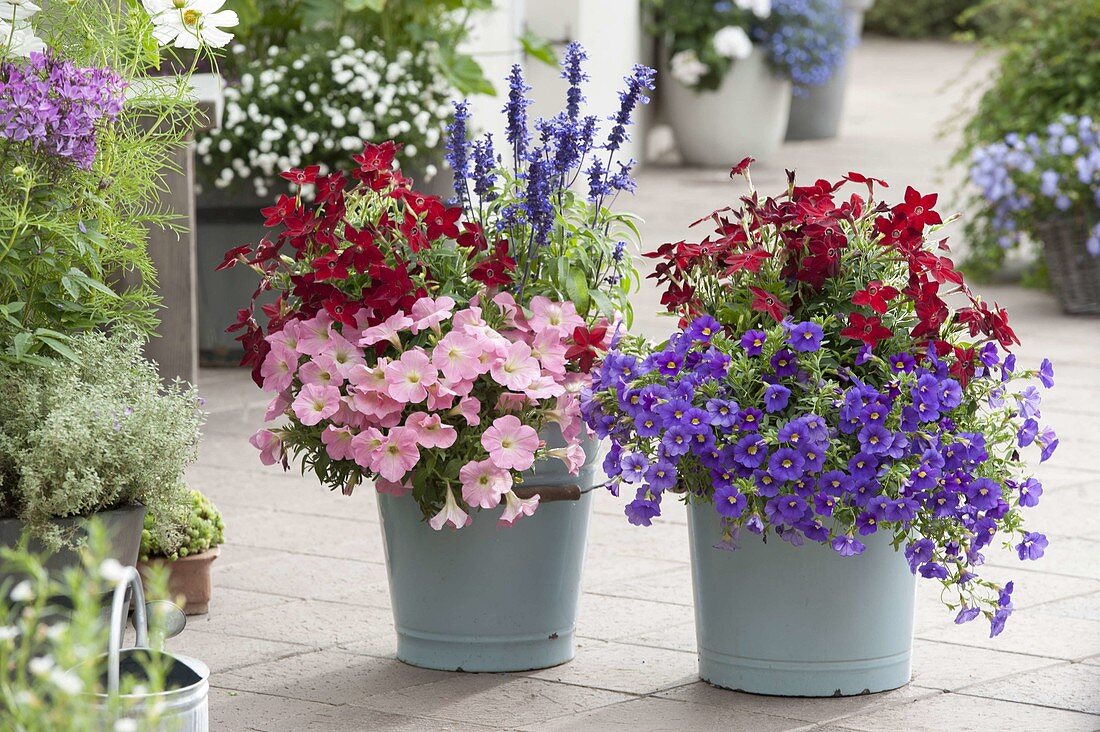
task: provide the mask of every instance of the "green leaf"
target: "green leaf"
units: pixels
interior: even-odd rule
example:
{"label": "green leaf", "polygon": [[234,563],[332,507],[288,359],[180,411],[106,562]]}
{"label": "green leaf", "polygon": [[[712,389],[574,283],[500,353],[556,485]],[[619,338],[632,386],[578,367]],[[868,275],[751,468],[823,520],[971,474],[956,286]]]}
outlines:
{"label": "green leaf", "polygon": [[74,362],[79,362],[81,357],[62,341],[49,337],[39,337],[42,342],[57,353]]}
{"label": "green leaf", "polygon": [[586,276],[582,269],[575,268],[570,271],[570,275],[566,281],[566,289],[569,296],[576,308],[578,312],[582,317],[586,315],[589,309],[591,298]]}
{"label": "green leaf", "polygon": [[461,95],[482,94],[492,96],[496,96],[496,89],[486,77],[482,68],[478,62],[469,55],[457,53],[451,49],[440,49],[441,70],[447,79]]}
{"label": "green leaf", "polygon": [[529,29],[526,29],[519,39],[521,45],[524,52],[527,56],[550,66],[556,67],[558,63],[558,59],[553,47],[549,40],[535,33]]}
{"label": "green leaf", "polygon": [[355,12],[366,9],[380,13],[385,7],[387,0],[344,0],[344,6],[348,11]]}
{"label": "green leaf", "polygon": [[15,355],[19,358],[26,356],[30,351],[33,341],[33,335],[28,332],[21,332],[14,337],[14,347]]}

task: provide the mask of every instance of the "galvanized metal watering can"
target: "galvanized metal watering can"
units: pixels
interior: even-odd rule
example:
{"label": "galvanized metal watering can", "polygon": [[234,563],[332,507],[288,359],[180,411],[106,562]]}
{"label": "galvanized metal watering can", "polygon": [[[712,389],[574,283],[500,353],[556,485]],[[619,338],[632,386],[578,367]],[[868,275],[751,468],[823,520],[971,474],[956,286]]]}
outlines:
{"label": "galvanized metal watering can", "polygon": [[[170,606],[165,637],[174,636],[183,630],[186,620],[181,610],[170,603],[146,603],[140,576],[135,568],[126,566],[113,592],[108,652],[92,660],[99,666],[106,665],[107,693],[90,694],[94,703],[103,713],[105,720],[112,724],[119,719],[132,719],[140,726],[151,710],[155,710],[158,730],[177,732],[209,732],[209,668],[201,661],[150,647],[148,617],[150,610],[159,611],[161,606]],[[157,693],[142,692],[120,694],[120,679],[123,674],[141,680],[147,677],[142,656],[162,656],[167,662],[165,690]],[[133,623],[136,633],[135,646],[122,649],[128,588],[132,588],[134,603]]]}

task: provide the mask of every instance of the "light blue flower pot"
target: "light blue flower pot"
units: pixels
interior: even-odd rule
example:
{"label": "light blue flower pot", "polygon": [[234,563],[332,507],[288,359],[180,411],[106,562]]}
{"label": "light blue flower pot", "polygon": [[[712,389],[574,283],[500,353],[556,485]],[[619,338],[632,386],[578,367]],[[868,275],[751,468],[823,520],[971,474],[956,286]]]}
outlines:
{"label": "light blue flower pot", "polygon": [[785,696],[840,696],[883,691],[903,686],[910,680],[915,590],[915,580],[902,553],[894,551],[886,535],[863,537],[867,550],[856,557],[842,557],[829,547],[809,541],[797,548],[771,534],[766,544],[757,536],[743,531],[736,552],[714,548],[720,539],[720,518],[710,503],[688,508],[700,677],[716,686],[755,693]]}
{"label": "light blue flower pot", "polygon": [[[561,461],[554,459],[538,463],[525,477],[526,487],[545,486],[538,510],[509,527],[496,526],[503,507],[472,512],[473,523],[463,529],[435,531],[425,521],[412,497],[378,494],[397,642],[397,659],[416,666],[450,671],[507,672],[553,667],[574,658],[574,632],[593,487],[596,476],[597,442],[585,442],[587,461],[578,476],[569,475]],[[555,439],[544,436],[550,444],[560,443],[560,432]]]}

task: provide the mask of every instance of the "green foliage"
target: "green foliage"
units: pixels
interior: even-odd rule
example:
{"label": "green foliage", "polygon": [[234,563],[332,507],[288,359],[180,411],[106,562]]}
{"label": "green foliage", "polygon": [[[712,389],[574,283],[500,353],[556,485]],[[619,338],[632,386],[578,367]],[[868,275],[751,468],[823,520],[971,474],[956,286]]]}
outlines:
{"label": "green foliage", "polygon": [[158,200],[173,153],[182,147],[198,113],[189,98],[187,77],[152,79],[147,74],[159,64],[159,53],[150,21],[138,0],[126,0],[122,14],[113,1],[97,0],[86,2],[52,2],[34,18],[36,30],[59,56],[81,66],[111,66],[129,86],[126,105],[115,124],[102,124],[98,134],[98,151],[92,170],[84,170],[39,151],[29,144],[0,138],[0,309],[0,361],[40,360],[49,355],[73,355],[65,342],[68,335],[107,326],[125,326],[148,332],[155,326],[158,300],[154,290],[156,275],[146,249],[149,227],[174,227],[175,218]]}
{"label": "green foliage", "polygon": [[865,29],[870,32],[905,38],[947,38],[956,33],[967,29],[964,13],[980,0],[875,0],[874,4],[868,11],[865,18]]}
{"label": "green foliage", "polygon": [[[88,549],[82,554],[82,564],[60,573],[48,574],[41,559],[22,548],[0,548],[0,590],[0,707],[3,711],[3,729],[13,732],[44,732],[48,730],[104,730],[103,712],[93,707],[91,694],[105,694],[102,664],[90,663],[93,656],[107,653],[109,626],[103,612],[103,596],[112,590],[118,563],[102,562],[108,544],[103,528],[92,522]],[[142,678],[123,672],[119,689],[124,694],[133,693],[140,682],[146,694],[160,692],[166,688],[167,658],[159,653],[143,657]],[[145,584],[147,600],[166,597],[164,573],[147,576]],[[157,729],[157,710],[150,708],[144,714],[131,710],[139,729]],[[111,711],[113,717],[126,714],[130,703],[123,698]],[[151,637],[164,636],[151,616]]]}
{"label": "green foliage", "polygon": [[[140,502],[162,517],[180,517],[189,498],[182,477],[186,465],[196,459],[202,415],[195,390],[178,382],[164,387],[154,365],[141,357],[142,340],[127,332],[110,335],[88,333],[75,336],[68,342],[74,360],[51,359],[40,362],[0,365],[0,516],[23,519],[30,532],[54,548],[71,541],[50,519],[83,515]],[[158,526],[158,540],[164,546],[174,546],[177,541],[171,520]]]}
{"label": "green foliage", "polygon": [[141,559],[160,558],[176,559],[202,553],[222,544],[224,540],[224,525],[222,517],[212,502],[199,491],[192,489],[190,493],[190,507],[184,521],[168,528],[182,537],[182,542],[175,548],[162,544],[159,537],[166,533],[159,525],[161,521],[157,515],[150,511],[146,513],[140,552]]}
{"label": "green foliage", "polygon": [[[963,129],[963,142],[953,158],[957,164],[964,165],[977,147],[999,141],[1010,133],[1026,134],[1043,132],[1047,125],[1065,114],[1100,118],[1100,0],[1052,0],[1042,3],[1029,3],[1022,0],[985,0],[967,14],[966,18],[985,34],[989,43],[1000,55],[993,81],[984,92]],[[970,202],[977,210],[968,221],[966,232],[969,250],[964,266],[968,272],[979,278],[992,275],[1000,269],[1006,252],[989,233],[992,211],[981,197],[973,196]]]}

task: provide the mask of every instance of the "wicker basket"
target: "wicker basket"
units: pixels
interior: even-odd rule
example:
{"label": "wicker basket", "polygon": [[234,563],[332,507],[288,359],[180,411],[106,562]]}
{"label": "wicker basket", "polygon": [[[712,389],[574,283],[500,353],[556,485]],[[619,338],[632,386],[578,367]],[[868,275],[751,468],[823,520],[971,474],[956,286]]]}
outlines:
{"label": "wicker basket", "polygon": [[1100,315],[1100,257],[1091,255],[1086,249],[1085,244],[1090,232],[1091,225],[1086,216],[1080,215],[1051,218],[1035,225],[1035,232],[1042,245],[1051,284],[1065,312],[1071,314]]}

